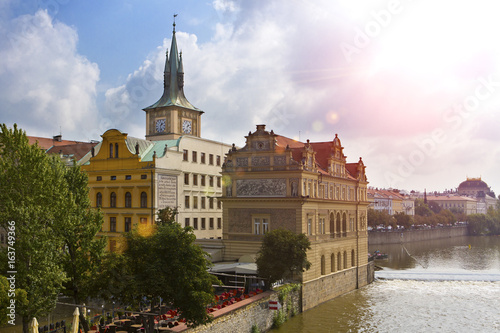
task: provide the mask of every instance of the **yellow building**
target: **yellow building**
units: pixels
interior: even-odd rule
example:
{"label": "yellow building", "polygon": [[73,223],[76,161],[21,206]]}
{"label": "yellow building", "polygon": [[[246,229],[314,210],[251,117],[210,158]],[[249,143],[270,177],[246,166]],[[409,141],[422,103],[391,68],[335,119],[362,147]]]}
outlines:
{"label": "yellow building", "polygon": [[181,56],[177,52],[174,23],[170,57],[167,52],[164,76],[164,92],[160,99],[152,105],[144,109],[146,113],[146,140],[132,137],[116,129],[111,129],[102,134],[102,141],[80,161],[82,167],[89,175],[90,196],[95,207],[100,207],[104,214],[104,224],[101,234],[109,237],[109,250],[114,251],[119,245],[121,233],[131,230],[136,225],[150,225],[155,222],[157,210],[169,206],[178,209],[177,221],[183,225],[193,226],[196,237],[202,239],[220,239],[222,235],[222,204],[218,199],[222,194],[221,170],[224,153],[231,149],[230,145],[201,138],[201,116],[203,112],[191,104],[184,95],[183,65]]}
{"label": "yellow building", "polygon": [[364,165],[361,159],[356,163],[347,163],[339,138],[329,142],[303,143],[266,131],[264,125],[258,125],[256,131],[246,136],[246,145],[240,149],[233,148],[227,155],[222,174],[224,179],[223,199],[223,242],[225,247],[224,260],[234,260],[244,255],[255,255],[260,248],[263,234],[270,230],[281,228],[308,235],[312,245],[306,256],[313,266],[299,278],[303,283],[303,305],[305,310],[343,293],[367,284],[371,277],[367,256],[368,252],[367,231],[367,182]]}

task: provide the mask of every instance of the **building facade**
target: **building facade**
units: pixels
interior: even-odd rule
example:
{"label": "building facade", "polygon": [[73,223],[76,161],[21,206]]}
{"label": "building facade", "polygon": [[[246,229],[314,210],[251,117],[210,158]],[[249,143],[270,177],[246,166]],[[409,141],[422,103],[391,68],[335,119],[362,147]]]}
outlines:
{"label": "building facade", "polygon": [[367,182],[364,165],[361,159],[356,163],[347,163],[339,138],[329,142],[300,142],[266,131],[264,125],[258,125],[256,131],[246,136],[246,145],[240,149],[232,148],[227,155],[222,174],[224,179],[223,198],[223,226],[224,260],[235,260],[244,255],[254,255],[259,251],[263,235],[268,231],[281,228],[306,234],[311,242],[311,248],[306,255],[313,266],[300,277],[303,284],[303,304],[305,310],[345,292],[367,284],[369,279],[367,255],[368,251],[367,232]]}
{"label": "building facade", "polygon": [[144,109],[146,113],[146,140],[130,137],[125,133],[115,129],[110,129],[103,134],[101,143],[81,159],[82,169],[88,173],[91,199],[94,206],[100,208],[104,214],[104,226],[101,234],[109,237],[108,249],[119,250],[121,235],[138,225],[147,226],[154,223],[158,209],[169,207],[178,209],[177,221],[182,225],[193,227],[197,239],[220,239],[222,235],[222,202],[218,199],[222,194],[222,179],[220,174],[224,155],[232,146],[201,138],[201,116],[204,112],[193,106],[186,98],[183,91],[184,83],[184,74],[182,57],[177,51],[174,23],[170,56],[167,50],[164,74],[164,90],[160,99],[152,105]]}

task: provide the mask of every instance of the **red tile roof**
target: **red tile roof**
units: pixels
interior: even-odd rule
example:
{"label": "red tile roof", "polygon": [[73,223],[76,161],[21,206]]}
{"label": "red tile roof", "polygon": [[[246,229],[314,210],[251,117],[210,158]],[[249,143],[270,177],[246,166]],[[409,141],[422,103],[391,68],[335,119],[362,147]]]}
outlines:
{"label": "red tile roof", "polygon": [[34,144],[37,142],[39,146],[43,149],[47,150],[53,146],[60,146],[73,144],[84,143],[84,142],[75,141],[69,140],[63,140],[59,141],[53,138],[46,138],[40,137],[28,136],[29,142],[30,144]]}

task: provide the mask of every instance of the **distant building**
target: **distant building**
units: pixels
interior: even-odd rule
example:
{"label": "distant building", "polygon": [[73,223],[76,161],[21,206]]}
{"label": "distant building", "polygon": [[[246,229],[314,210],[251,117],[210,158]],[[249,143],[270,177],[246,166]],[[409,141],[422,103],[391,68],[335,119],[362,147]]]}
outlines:
{"label": "distant building", "polygon": [[486,213],[490,207],[495,207],[497,202],[495,194],[487,184],[479,178],[469,178],[465,181],[460,184],[457,190],[458,195],[466,196],[471,198],[475,198],[477,202],[477,213],[486,214]]}
{"label": "distant building", "polygon": [[468,215],[477,213],[477,200],[473,198],[465,197],[467,196],[447,195],[439,196],[431,195],[427,195],[427,201],[430,202],[432,201],[437,203],[442,209],[447,209],[453,212],[462,212]]}
{"label": "distant building", "polygon": [[471,197],[476,197],[479,195],[488,195],[494,198],[495,194],[485,182],[481,180],[481,177],[477,178],[467,178],[467,180],[461,183],[458,187],[457,191],[459,195],[465,195]]}
{"label": "distant building", "polygon": [[414,199],[410,198],[410,196],[404,194],[397,190],[393,189],[386,190],[384,189],[380,189],[368,188],[368,199],[370,203],[369,208],[373,209],[377,211],[386,211],[388,214],[393,215],[397,213],[404,213],[408,215],[414,215]]}
{"label": "distant building", "polygon": [[300,277],[303,284],[303,305],[305,310],[345,292],[367,284],[370,276],[368,261],[367,216],[367,180],[363,160],[348,164],[340,141],[336,134],[334,140],[326,142],[299,142],[267,131],[264,125],[258,125],[256,131],[246,136],[246,145],[240,149],[232,148],[227,155],[222,174],[224,179],[223,200],[224,223],[223,228],[224,260],[236,260],[245,255],[255,255],[259,251],[263,235],[270,230],[282,228],[307,235],[312,244],[307,256],[313,266]]}

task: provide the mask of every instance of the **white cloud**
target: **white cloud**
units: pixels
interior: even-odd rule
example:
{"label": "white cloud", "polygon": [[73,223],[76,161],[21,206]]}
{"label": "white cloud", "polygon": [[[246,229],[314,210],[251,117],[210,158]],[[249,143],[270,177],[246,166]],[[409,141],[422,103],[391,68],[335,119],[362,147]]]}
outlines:
{"label": "white cloud", "polygon": [[0,100],[2,100],[2,121],[10,125],[18,122],[28,135],[43,136],[55,135],[62,131],[63,136],[84,140],[92,138],[89,134],[97,127],[98,115],[95,102],[96,94],[96,84],[99,79],[99,71],[98,66],[79,54],[76,47],[78,39],[76,31],[64,24],[53,20],[44,10],[39,10],[33,15],[24,15],[7,22],[3,22],[2,26],[7,27],[6,38],[0,41]]}

